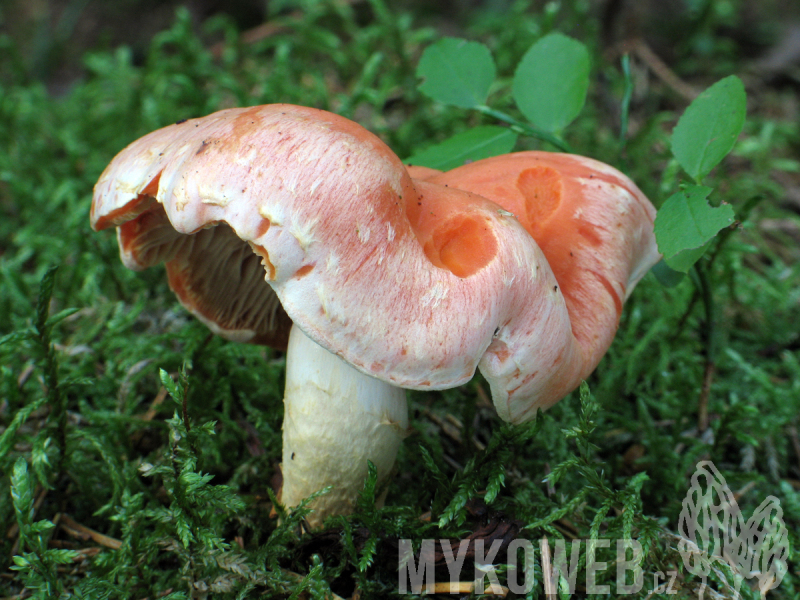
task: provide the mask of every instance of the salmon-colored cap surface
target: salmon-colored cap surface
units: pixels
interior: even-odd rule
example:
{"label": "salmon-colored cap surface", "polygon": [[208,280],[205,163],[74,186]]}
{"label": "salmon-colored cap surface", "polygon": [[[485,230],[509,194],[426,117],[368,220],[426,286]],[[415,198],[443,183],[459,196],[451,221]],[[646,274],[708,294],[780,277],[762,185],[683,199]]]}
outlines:
{"label": "salmon-colored cap surface", "polygon": [[[594,369],[611,344],[616,332],[623,304],[636,284],[659,259],[653,231],[655,208],[630,179],[612,167],[592,159],[575,155],[544,152],[520,152],[486,159],[442,173],[424,172],[425,179],[432,183],[457,187],[490,199],[513,213],[542,249],[558,282],[570,315],[572,332],[580,347],[582,367],[573,388]],[[502,371],[503,354],[502,350],[487,353],[482,371]]]}
{"label": "salmon-colored cap surface", "polygon": [[431,389],[452,387],[469,381],[478,365],[490,383],[497,410],[505,420],[521,422],[560,399],[592,371],[614,337],[622,304],[633,286],[657,258],[652,230],[654,209],[629,179],[604,164],[579,157],[541,153],[520,153],[479,161],[446,173],[425,172],[426,180],[412,178],[395,154],[376,137],[354,122],[324,111],[287,105],[269,105],[244,109],[231,109],[164,128],[133,142],[114,159],[96,184],[91,221],[96,230],[117,225],[121,256],[127,266],[139,269],[166,261],[170,284],[183,304],[218,333],[235,340],[284,344],[289,318],[312,339],[367,374],[404,388]]}

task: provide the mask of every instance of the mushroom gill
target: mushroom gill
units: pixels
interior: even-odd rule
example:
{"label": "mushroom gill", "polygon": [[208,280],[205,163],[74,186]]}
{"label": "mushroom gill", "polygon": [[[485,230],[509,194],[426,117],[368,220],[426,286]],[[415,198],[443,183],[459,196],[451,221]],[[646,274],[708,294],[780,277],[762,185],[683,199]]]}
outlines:
{"label": "mushroom gill", "polygon": [[172,227],[162,206],[154,202],[146,211],[118,228],[121,254],[126,265],[139,270],[165,262],[169,284],[183,306],[218,334],[231,340],[262,344],[285,349],[291,324],[275,293],[265,280],[265,271],[261,257],[224,222],[217,222],[191,234],[181,234]]}

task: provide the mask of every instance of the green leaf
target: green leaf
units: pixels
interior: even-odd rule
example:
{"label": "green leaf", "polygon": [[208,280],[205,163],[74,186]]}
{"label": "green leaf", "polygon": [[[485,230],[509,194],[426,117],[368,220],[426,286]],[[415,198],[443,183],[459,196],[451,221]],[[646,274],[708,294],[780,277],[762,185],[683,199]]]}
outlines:
{"label": "green leaf", "polygon": [[519,63],[514,77],[512,90],[514,98],[519,109],[533,124],[549,132],[559,131],[575,119],[583,108],[588,90],[590,64],[589,53],[583,44],[560,33],[552,33],[540,39],[528,50]]}
{"label": "green leaf", "polygon": [[323,568],[321,564],[318,564],[311,568],[308,573],[297,585],[293,593],[289,596],[289,600],[297,600],[305,595],[306,590],[310,589],[313,584],[323,579]]}
{"label": "green leaf", "polygon": [[40,335],[45,331],[49,312],[49,306],[53,291],[55,280],[55,276],[59,266],[49,266],[41,281],[39,297],[37,303],[36,329]]}
{"label": "green leaf", "polygon": [[423,166],[443,170],[449,170],[473,161],[510,152],[515,146],[518,135],[509,129],[498,126],[480,126],[454,136],[438,144],[429,147],[405,160],[406,164]]}
{"label": "green leaf", "polygon": [[705,253],[711,245],[710,239],[709,242],[698,248],[691,249],[687,249],[675,256],[665,261],[670,267],[679,272],[686,273]]}
{"label": "green leaf", "polygon": [[79,552],[74,550],[62,549],[53,549],[47,551],[46,558],[51,562],[59,565],[70,564],[80,556]]}
{"label": "green leaf", "polygon": [[175,531],[184,547],[184,548],[188,548],[195,538],[191,530],[191,526],[186,515],[181,511],[176,513],[174,523]]}
{"label": "green leaf", "polygon": [[662,259],[652,269],[653,274],[662,286],[669,288],[677,286],[682,281],[685,274],[669,267],[666,262]]}
{"label": "green leaf", "polygon": [[46,326],[51,328],[58,323],[72,315],[76,313],[81,309],[77,308],[67,308],[52,316],[47,319]]}
{"label": "green leaf", "polygon": [[691,103],[679,120],[672,134],[672,152],[680,164],[698,184],[732,149],[744,125],[746,114],[746,94],[741,80],[735,76],[730,76],[721,80],[706,90]]}
{"label": "green leaf", "polygon": [[505,484],[505,469],[503,464],[499,465],[500,469],[492,475],[487,484],[487,492],[484,497],[484,501],[488,504],[491,504],[498,496]]}
{"label": "green leaf", "polygon": [[11,495],[13,504],[17,517],[18,523],[21,529],[30,522],[33,507],[34,497],[33,484],[28,472],[27,464],[24,458],[20,457],[15,461],[11,478]]}
{"label": "green leaf", "polygon": [[50,521],[46,520],[42,520],[32,523],[28,529],[28,535],[38,535],[49,532],[55,528],[55,524]]}
{"label": "green leaf", "polygon": [[703,186],[691,185],[670,197],[659,210],[655,222],[655,231],[658,247],[670,269],[685,273],[703,255],[714,236],[722,229],[732,224],[734,220],[734,212],[730,204],[711,208],[706,199],[713,189]]}
{"label": "green leaf", "polygon": [[373,532],[364,544],[361,557],[358,563],[358,570],[363,573],[374,563],[378,542],[379,540],[377,534]]}
{"label": "green leaf", "polygon": [[368,474],[364,482],[364,486],[359,494],[357,505],[361,511],[365,511],[374,510],[375,503],[375,499],[378,477],[377,467],[372,462],[368,460]]}
{"label": "green leaf", "polygon": [[416,71],[417,76],[423,79],[419,87],[420,91],[438,102],[463,108],[472,108],[485,104],[489,89],[495,77],[496,71],[494,61],[488,48],[483,44],[456,38],[444,38],[427,48],[423,53]]}
{"label": "green leaf", "polygon": [[[31,563],[25,556],[16,555],[11,558],[15,564],[17,568],[16,570],[23,569],[29,567]],[[10,567],[13,569],[15,567]]]}
{"label": "green leaf", "polygon": [[36,335],[33,330],[28,329],[15,332],[0,337],[0,346],[7,344],[17,344],[22,341],[26,341],[31,340],[36,338]]}
{"label": "green leaf", "polygon": [[54,489],[49,480],[49,476],[52,466],[48,452],[55,452],[55,445],[51,446],[52,438],[40,434],[36,436],[31,452],[31,466],[40,484],[49,489]]}
{"label": "green leaf", "polygon": [[159,369],[159,375],[162,383],[171,397],[180,404],[182,402],[183,396],[180,390],[171,377],[164,369]]}
{"label": "green leaf", "polygon": [[0,436],[0,459],[3,459],[9,452],[13,446],[16,433],[30,416],[34,412],[46,403],[48,397],[42,397],[17,411],[12,421]]}

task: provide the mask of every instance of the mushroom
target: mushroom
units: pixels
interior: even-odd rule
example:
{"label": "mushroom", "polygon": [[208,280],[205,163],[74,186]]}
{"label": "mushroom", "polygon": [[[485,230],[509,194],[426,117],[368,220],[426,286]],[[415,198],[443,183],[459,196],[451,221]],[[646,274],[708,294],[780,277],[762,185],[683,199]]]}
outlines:
{"label": "mushroom", "polygon": [[502,155],[473,162],[444,173],[424,167],[408,167],[411,174],[428,182],[461,189],[490,199],[514,215],[542,250],[554,274],[570,315],[571,329],[580,349],[580,359],[572,376],[562,380],[568,389],[562,394],[543,396],[531,405],[527,398],[519,397],[519,403],[500,405],[494,397],[496,407],[501,417],[512,422],[526,421],[532,409],[546,409],[572,390],[595,369],[612,342],[618,326],[623,304],[639,281],[660,258],[654,239],[653,227],[655,208],[631,180],[614,168],[590,158],[570,154],[530,151]]}
{"label": "mushroom", "polygon": [[606,165],[575,156],[522,153],[488,159],[445,173],[426,170],[415,180],[387,146],[361,126],[329,112],[290,105],[268,105],[220,112],[168,126],[133,142],[113,159],[95,186],[91,217],[95,231],[116,226],[122,262],[137,271],[164,262],[170,285],[182,304],[214,332],[230,340],[287,347],[282,502],[289,506],[329,485],[332,491],[316,499],[308,524],[318,526],[327,515],[351,512],[368,470],[368,460],[376,465],[380,485],[389,475],[409,422],[403,389],[443,389],[465,384],[479,367],[491,386],[493,400],[502,419],[519,424],[561,399],[594,369],[614,336],[622,303],[638,280],[658,258],[653,235],[654,208],[630,180]]}

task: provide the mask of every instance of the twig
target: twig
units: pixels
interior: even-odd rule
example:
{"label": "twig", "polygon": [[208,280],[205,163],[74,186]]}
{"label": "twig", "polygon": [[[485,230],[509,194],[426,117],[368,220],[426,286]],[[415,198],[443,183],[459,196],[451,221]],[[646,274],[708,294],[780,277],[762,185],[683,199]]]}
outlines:
{"label": "twig", "polygon": [[681,79],[650,47],[643,39],[637,38],[626,43],[622,46],[629,48],[653,73],[659,79],[676,93],[689,102],[695,99],[699,94],[697,90],[691,85]]}
{"label": "twig", "polygon": [[564,537],[571,540],[578,539],[580,531],[571,521],[565,517],[551,523],[554,528],[564,535]]}
{"label": "twig", "polygon": [[[265,22],[255,27],[242,32],[240,39],[243,44],[251,44],[262,40],[283,32],[290,27],[286,24],[281,24],[274,22]],[[210,49],[212,56],[216,59],[221,58],[227,46],[224,40],[213,45]],[[296,11],[288,16],[290,20],[299,20],[302,16],[302,12]]]}
{"label": "twig", "polygon": [[[476,584],[475,582],[439,582],[434,584],[433,594],[470,594],[474,592]],[[499,590],[495,590],[497,586],[491,585],[483,590],[483,595],[490,595],[502,597],[506,597],[510,590],[504,586],[499,586]]]}
{"label": "twig", "polygon": [[[162,386],[156,396],[151,403],[147,411],[139,418],[143,421],[149,422],[153,420],[157,414],[158,409],[167,397],[167,392],[166,388]],[[145,433],[145,429],[138,429],[132,433],[129,440],[134,444],[138,444],[143,438]]]}
{"label": "twig", "polygon": [[21,389],[30,376],[35,370],[35,364],[32,360],[24,367],[17,380],[18,387]]}
{"label": "twig", "polygon": [[156,415],[158,411],[159,406],[163,403],[167,396],[167,391],[165,387],[161,387],[159,391],[146,412],[141,418],[142,420],[147,421],[153,420]]}
{"label": "twig", "polygon": [[449,455],[445,454],[443,458],[451,467],[458,471],[463,470],[464,466],[457,461]]}
{"label": "twig", "polygon": [[[303,11],[295,11],[282,18],[275,21],[266,22],[245,31],[241,33],[240,39],[243,44],[251,44],[284,32],[290,29],[289,23],[299,21],[303,16]],[[213,45],[210,49],[211,54],[216,60],[222,56],[227,44],[223,40]],[[346,0],[345,4],[353,4],[358,0]]]}
{"label": "twig", "polygon": [[462,437],[457,426],[440,417],[426,408],[423,413],[428,419],[438,425],[442,432],[448,437],[458,444],[462,444]]}
{"label": "twig", "polygon": [[122,546],[122,542],[116,539],[105,535],[78,523],[66,514],[62,512],[61,517],[61,527],[68,533],[73,536],[84,540],[91,539],[95,542],[103,546],[116,550]]}
{"label": "twig", "polygon": [[545,596],[548,600],[555,600],[557,597],[557,591],[551,559],[550,549],[547,537],[543,536],[540,543],[542,558],[542,567]]}
{"label": "twig", "polygon": [[494,409],[494,406],[490,398],[487,393],[484,389],[482,385],[478,384],[476,386],[476,391],[478,398],[478,406],[487,408]]}
{"label": "twig", "polygon": [[755,481],[750,481],[743,487],[739,490],[737,492],[733,493],[733,497],[736,502],[757,485]]}

